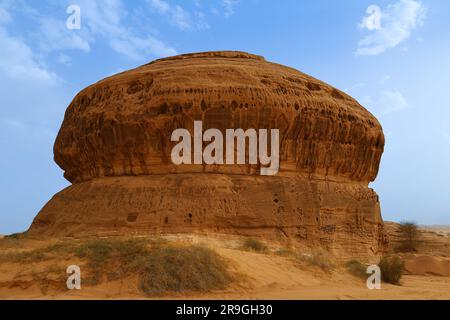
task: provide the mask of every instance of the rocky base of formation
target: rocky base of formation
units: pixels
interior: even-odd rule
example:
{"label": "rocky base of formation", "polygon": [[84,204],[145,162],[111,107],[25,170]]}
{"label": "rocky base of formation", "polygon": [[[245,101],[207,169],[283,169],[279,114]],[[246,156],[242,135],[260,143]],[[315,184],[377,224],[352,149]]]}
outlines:
{"label": "rocky base of formation", "polygon": [[219,233],[249,236],[301,244],[313,248],[325,248],[339,259],[346,260],[353,258],[369,261],[376,259],[386,248],[387,244],[377,194],[363,184],[336,182],[306,178],[300,175],[290,177],[282,176],[274,177],[210,174],[176,174],[130,177],[116,177],[102,178],[72,185],[54,196],[36,217],[28,233],[30,236],[49,237],[74,237],[112,235],[189,233]]}

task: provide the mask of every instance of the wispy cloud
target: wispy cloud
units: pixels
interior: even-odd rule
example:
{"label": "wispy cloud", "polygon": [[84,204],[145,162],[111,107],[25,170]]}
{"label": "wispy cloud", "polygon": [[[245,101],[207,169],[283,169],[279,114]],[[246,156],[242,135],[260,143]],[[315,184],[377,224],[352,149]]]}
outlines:
{"label": "wispy cloud", "polygon": [[53,73],[47,70],[39,60],[28,45],[20,38],[10,35],[7,29],[7,24],[11,21],[9,12],[4,8],[0,7],[0,14],[3,18],[0,19],[0,49],[0,75],[7,78],[17,80],[37,81],[49,84],[54,84],[58,81],[58,77]]}
{"label": "wispy cloud", "polygon": [[231,16],[235,13],[235,6],[238,4],[239,0],[222,0],[222,6],[224,10],[224,16],[227,18]]}
{"label": "wispy cloud", "polygon": [[410,106],[409,105],[406,99],[403,95],[403,94],[398,91],[384,91],[381,93],[380,102],[379,100],[380,106],[383,110],[383,114],[388,114],[402,110],[406,109]]}
{"label": "wispy cloud", "polygon": [[128,38],[114,38],[110,40],[110,44],[113,49],[117,52],[122,54],[134,60],[141,60],[145,58],[144,53],[146,52],[151,53],[157,56],[167,56],[176,55],[177,51],[171,47],[167,47],[162,41],[158,40],[153,37],[149,36],[146,38],[137,37],[133,36],[129,36]]}
{"label": "wispy cloud", "polygon": [[386,7],[384,11],[375,6],[370,6],[368,9],[369,16],[364,17],[358,27],[369,32],[359,43],[356,55],[377,55],[382,53],[397,46],[409,38],[413,30],[420,26],[424,23],[426,16],[426,8],[420,1],[414,0],[399,0],[399,1]]}
{"label": "wispy cloud", "polygon": [[203,12],[199,11],[197,11],[194,13],[196,20],[196,25],[197,29],[202,30],[206,30],[211,28],[207,21],[206,20],[206,16]]}
{"label": "wispy cloud", "polygon": [[10,22],[11,21],[11,17],[8,11],[4,8],[0,7],[0,24],[6,24]]}
{"label": "wispy cloud", "polygon": [[65,21],[62,19],[58,19],[50,17],[39,17],[39,37],[40,39],[39,44],[41,49],[46,52],[61,50],[68,50],[75,49],[87,52],[91,52],[91,43],[93,43],[95,38],[88,29],[85,28],[80,30],[70,30],[66,28]]}
{"label": "wispy cloud", "polygon": [[169,17],[170,22],[177,27],[182,30],[186,30],[192,27],[191,17],[190,13],[177,4],[172,6],[169,2],[162,0],[148,0],[148,1],[152,8],[156,10],[158,13]]}
{"label": "wispy cloud", "polygon": [[408,109],[410,106],[407,99],[401,92],[395,90],[389,91],[390,90],[385,90],[375,95],[377,96],[373,97],[367,95],[362,97],[358,99],[361,104],[366,107],[372,112],[376,115],[380,117],[388,115],[403,110]]}
{"label": "wispy cloud", "polygon": [[387,82],[391,80],[391,76],[389,75],[383,75],[385,76],[381,77],[380,82],[381,85],[385,85]]}
{"label": "wispy cloud", "polygon": [[173,25],[179,29],[183,31],[194,29],[203,30],[210,29],[210,25],[206,22],[206,16],[200,9],[202,5],[200,1],[195,1],[193,5],[197,8],[193,11],[189,11],[178,5],[171,5],[168,1],[162,0],[147,0],[152,9],[159,14],[164,16],[168,18],[169,23]]}
{"label": "wispy cloud", "polygon": [[[16,141],[18,135],[30,135],[28,139],[35,141],[54,132],[49,124],[54,117],[62,114],[58,109],[62,102],[61,93],[64,80],[48,69],[38,53],[21,37],[14,36],[11,31],[13,27],[11,19],[1,19],[0,24],[0,94],[1,98],[0,119],[0,148],[6,152],[11,152],[12,141]],[[0,10],[2,17],[11,17],[10,12],[0,2]],[[15,149],[24,147],[15,145]]]}
{"label": "wispy cloud", "polygon": [[[105,41],[116,52],[133,60],[141,60],[148,59],[150,55],[159,56],[167,56],[177,54],[176,50],[151,34],[143,34],[134,29],[131,24],[127,24],[126,20],[129,15],[122,1],[123,0],[79,0],[77,3],[81,9],[81,30],[71,30],[67,29],[64,19],[47,16],[38,16],[39,28],[40,46],[45,51],[69,50],[74,49],[81,50],[87,52],[91,51],[93,45],[100,40]],[[70,3],[66,1],[66,6]]]}
{"label": "wispy cloud", "polygon": [[71,66],[72,62],[72,61],[71,57],[65,54],[61,53],[61,55],[60,53],[57,59],[57,62],[63,65],[67,66]]}

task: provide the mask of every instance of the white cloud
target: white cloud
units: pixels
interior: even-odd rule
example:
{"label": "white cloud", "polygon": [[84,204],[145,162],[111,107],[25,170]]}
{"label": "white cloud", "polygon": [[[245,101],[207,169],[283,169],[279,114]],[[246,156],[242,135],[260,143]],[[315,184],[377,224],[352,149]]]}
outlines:
{"label": "white cloud", "polygon": [[238,4],[239,0],[222,0],[222,6],[224,9],[224,16],[227,18],[231,16],[235,13],[234,8],[237,4]]}
{"label": "white cloud", "polygon": [[181,7],[177,5],[176,5],[173,10],[171,14],[171,18],[172,22],[173,23],[179,28],[182,30],[186,30],[191,28],[190,15],[190,14]]}
{"label": "white cloud", "polygon": [[70,30],[66,28],[65,20],[57,19],[50,17],[40,18],[40,46],[42,50],[46,51],[78,49],[88,53],[91,49],[90,42],[92,42],[93,38],[86,30],[79,31],[75,30]]}
{"label": "white cloud", "polygon": [[82,30],[84,26],[83,22],[93,38],[101,37],[107,40],[112,48],[117,52],[135,60],[148,59],[148,55],[164,56],[177,54],[176,50],[166,44],[162,41],[150,35],[140,36],[129,27],[125,26],[124,21],[128,14],[121,0],[83,0],[78,2],[82,10]]}
{"label": "white cloud", "polygon": [[12,36],[2,27],[0,27],[0,53],[0,74],[10,79],[43,82],[51,85],[57,83],[59,80],[55,74],[47,70],[38,60],[29,46],[20,39]]}
{"label": "white cloud", "polygon": [[[40,59],[39,55],[35,53],[29,45],[21,38],[11,35],[8,29],[9,25],[0,26],[0,94],[1,98],[0,119],[3,124],[13,128],[23,128],[21,124],[26,118],[28,122],[46,122],[51,116],[53,110],[50,110],[49,105],[53,105],[53,97],[59,97],[58,91],[63,80],[54,73],[50,71]],[[3,17],[10,15],[3,3],[0,3],[0,11]],[[36,111],[36,113],[30,112],[30,109]]]}
{"label": "white cloud", "polygon": [[[172,5],[168,2],[163,0],[147,0],[151,7],[157,12],[162,15],[168,17],[169,23],[184,31],[191,29],[194,27],[200,30],[210,29],[209,25],[206,21],[206,17],[204,13],[198,10],[192,13],[189,12],[178,5]],[[193,3],[198,9],[201,5],[199,1]]]}
{"label": "white cloud", "polygon": [[391,91],[385,90],[378,94],[377,97],[373,98],[370,96],[363,96],[358,99],[361,104],[362,105],[367,108],[373,113],[379,117],[380,117],[409,108],[409,104],[407,100],[401,92],[397,91]]}
{"label": "white cloud", "polygon": [[9,13],[4,8],[0,7],[0,24],[6,24],[10,22],[11,22],[11,17]]}
{"label": "white cloud", "polygon": [[66,66],[71,66],[72,62],[72,60],[70,56],[64,54],[60,54],[57,59],[57,62]]}
{"label": "white cloud", "polygon": [[[99,39],[107,42],[113,50],[120,54],[124,55],[133,60],[138,60],[149,59],[150,55],[161,57],[162,56],[173,55],[177,53],[175,49],[167,45],[162,41],[149,34],[142,35],[125,22],[129,15],[124,6],[122,0],[80,0],[76,3],[81,9],[81,29],[77,30],[69,30],[66,26],[65,19],[43,16],[38,16],[40,35],[40,46],[43,51],[75,50],[81,50],[85,52],[91,51],[92,47]],[[67,6],[70,3],[66,1]]]}
{"label": "white cloud", "polygon": [[375,13],[372,9],[372,14],[368,17],[364,17],[362,21],[359,25],[360,28],[366,29],[370,32],[359,43],[356,55],[377,55],[397,46],[409,38],[413,30],[424,24],[426,13],[426,8],[418,0],[401,0],[389,6],[384,10],[381,10],[380,15],[381,20],[378,26],[373,19]]}
{"label": "white cloud", "polygon": [[363,98],[358,99],[360,104],[364,106],[369,107],[369,108],[373,106],[374,101],[373,100],[371,97],[371,96],[366,95],[366,96],[361,97]]}
{"label": "white cloud", "polygon": [[156,10],[159,14],[164,15],[169,17],[169,22],[182,30],[186,30],[191,28],[191,17],[188,12],[178,5],[172,6],[167,2],[163,0],[150,0],[148,1],[152,8]]}
{"label": "white cloud", "polygon": [[409,104],[403,94],[398,91],[382,91],[380,96],[375,103],[376,113],[382,115],[386,115],[403,110],[409,108]]}
{"label": "white cloud", "polygon": [[164,43],[154,38],[149,36],[148,38],[130,37],[126,39],[120,38],[112,39],[110,43],[112,48],[117,52],[122,54],[134,60],[140,60],[146,58],[141,54],[144,52],[151,52],[158,56],[171,56],[177,54],[176,50],[166,46]]}
{"label": "white cloud", "polygon": [[197,20],[196,25],[199,30],[205,30],[210,29],[210,25],[206,22],[206,16],[203,12],[199,11],[197,11],[195,12],[196,20]]}
{"label": "white cloud", "polygon": [[375,5],[371,5],[367,8],[366,12],[369,16],[364,17],[359,25],[359,27],[363,29],[374,30],[379,30],[381,27],[381,10],[379,6]]}
{"label": "white cloud", "polygon": [[384,75],[380,80],[380,84],[382,85],[386,84],[390,79],[391,81],[391,76],[389,75]]}
{"label": "white cloud", "polygon": [[159,13],[165,14],[170,12],[171,11],[171,7],[170,4],[165,1],[161,0],[151,0],[150,3]]}
{"label": "white cloud", "polygon": [[383,110],[383,114],[388,114],[402,110],[408,108],[408,103],[406,99],[400,92],[396,91],[383,91],[380,98],[379,102],[380,106]]}

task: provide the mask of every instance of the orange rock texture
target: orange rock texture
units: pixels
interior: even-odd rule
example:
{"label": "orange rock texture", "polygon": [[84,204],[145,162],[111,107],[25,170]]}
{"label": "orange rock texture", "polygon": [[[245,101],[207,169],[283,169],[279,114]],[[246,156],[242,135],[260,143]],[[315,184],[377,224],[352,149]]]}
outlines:
{"label": "orange rock texture", "polygon": [[[378,120],[350,96],[297,70],[266,61],[263,57],[242,52],[224,51],[188,54],[157,60],[132,70],[112,76],[86,88],[77,95],[68,108],[54,147],[54,158],[72,185],[54,196],[35,219],[28,233],[46,236],[77,236],[99,234],[213,232],[260,236],[297,241],[306,245],[323,247],[341,256],[375,256],[385,249],[386,241],[377,194],[367,185],[376,178],[384,146],[384,136]],[[259,176],[260,165],[174,165],[171,160],[171,150],[176,143],[171,142],[171,133],[178,128],[186,128],[192,132],[195,119],[203,122],[203,129],[276,129],[280,129],[280,170],[277,176]]]}

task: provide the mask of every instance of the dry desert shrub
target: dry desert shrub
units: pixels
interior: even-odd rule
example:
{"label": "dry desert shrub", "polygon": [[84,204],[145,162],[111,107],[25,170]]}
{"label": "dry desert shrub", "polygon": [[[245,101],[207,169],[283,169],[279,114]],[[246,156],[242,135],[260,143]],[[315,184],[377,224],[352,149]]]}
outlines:
{"label": "dry desert shrub", "polygon": [[296,251],[290,248],[278,248],[274,253],[279,256],[284,257],[291,257],[296,255]]}
{"label": "dry desert shrub", "polygon": [[133,239],[124,241],[117,241],[97,240],[86,244],[77,248],[77,257],[88,259],[88,266],[92,275],[90,279],[90,284],[98,284],[106,276],[108,280],[115,280],[138,274],[140,288],[148,296],[164,295],[170,293],[197,292],[205,292],[224,288],[233,280],[227,269],[227,263],[214,251],[205,247],[197,246],[178,245],[158,242],[151,243],[141,239]]}
{"label": "dry desert shrub", "polygon": [[325,271],[331,271],[335,266],[329,254],[324,250],[316,250],[309,254],[301,254],[299,255],[299,259],[300,261],[308,263],[309,265],[316,266],[320,268]]}
{"label": "dry desert shrub", "polygon": [[397,232],[400,238],[400,244],[394,249],[398,252],[408,253],[411,252],[416,252],[420,243],[420,234],[418,225],[412,222],[401,222],[397,228]]}
{"label": "dry desert shrub", "polygon": [[382,258],[379,264],[382,280],[385,282],[393,284],[399,284],[405,268],[404,262],[402,258],[398,256],[394,255],[390,255]]}
{"label": "dry desert shrub", "polygon": [[261,253],[265,253],[268,252],[268,247],[262,242],[256,239],[250,238],[249,238],[245,240],[242,247],[245,250],[252,251]]}
{"label": "dry desert shrub", "polygon": [[140,265],[141,280],[140,285],[143,292],[150,296],[159,295],[169,292],[206,292],[217,289],[224,289],[231,281],[231,277],[228,272],[225,261],[215,252],[207,248],[199,246],[181,247],[166,246],[153,249],[150,256],[141,260]]}
{"label": "dry desert shrub", "polygon": [[359,261],[355,260],[351,260],[346,263],[346,267],[349,272],[350,273],[355,276],[358,277],[363,278],[367,278],[367,266]]}

